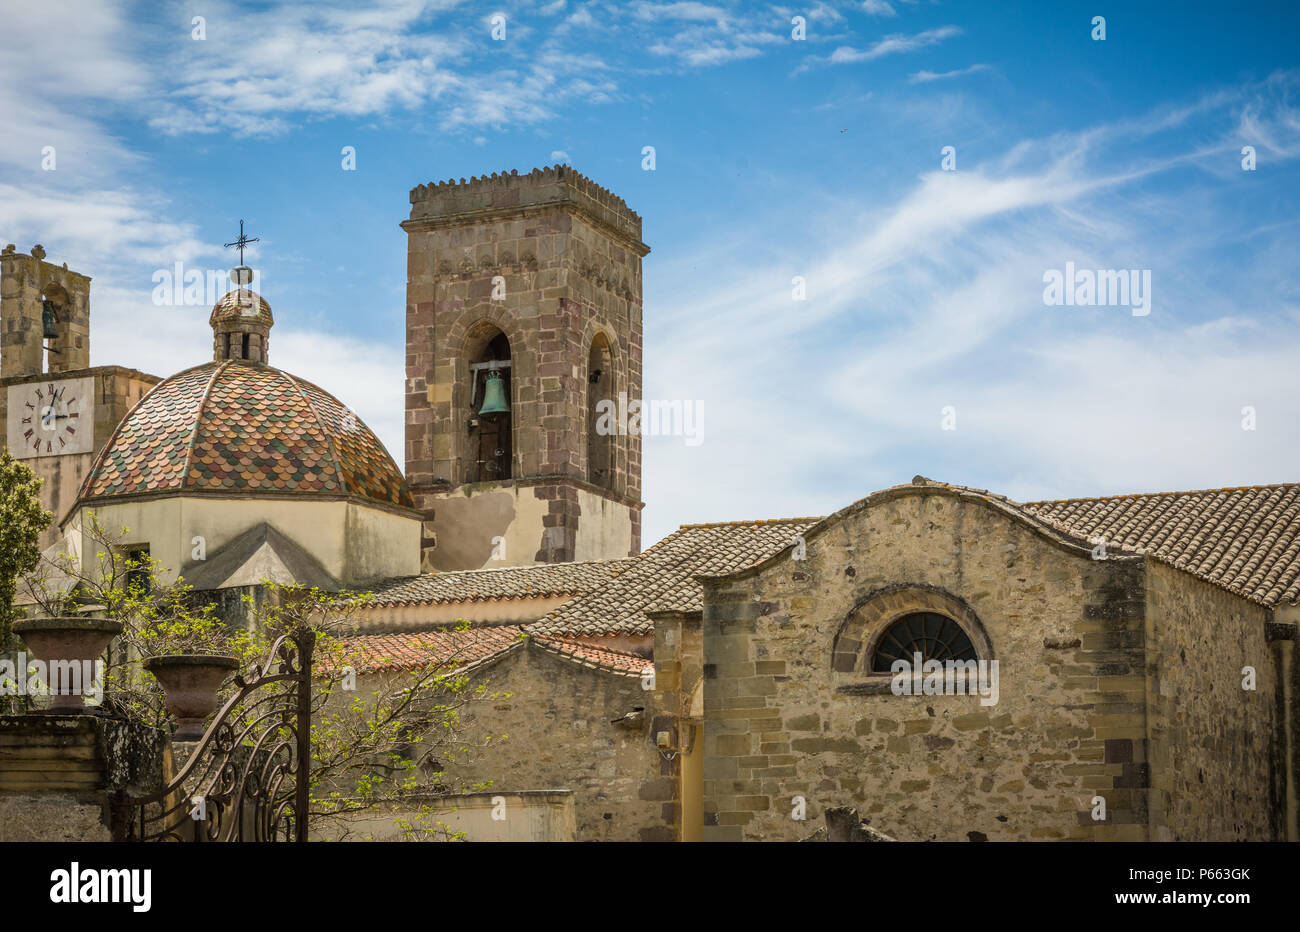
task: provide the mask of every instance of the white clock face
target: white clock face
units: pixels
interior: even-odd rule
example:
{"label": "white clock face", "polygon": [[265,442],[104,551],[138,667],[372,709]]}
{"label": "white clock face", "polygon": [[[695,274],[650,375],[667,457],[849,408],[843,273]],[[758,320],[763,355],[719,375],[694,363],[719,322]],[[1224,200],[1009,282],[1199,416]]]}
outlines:
{"label": "white clock face", "polygon": [[74,379],[33,382],[8,386],[8,407],[7,445],[15,458],[29,458],[91,452],[93,443],[92,379]]}

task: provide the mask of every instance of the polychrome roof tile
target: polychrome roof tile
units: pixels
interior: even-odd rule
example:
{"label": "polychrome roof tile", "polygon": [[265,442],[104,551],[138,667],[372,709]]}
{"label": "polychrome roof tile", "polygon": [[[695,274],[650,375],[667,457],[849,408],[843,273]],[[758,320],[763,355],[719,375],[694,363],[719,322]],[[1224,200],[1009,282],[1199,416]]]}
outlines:
{"label": "polychrome roof tile", "polygon": [[158,384],[128,413],[97,459],[81,489],[82,500],[143,493],[191,491],[284,494],[352,495],[409,509],[415,505],[398,469],[379,440],[351,411],[322,389],[272,367],[240,360],[227,360],[196,366]]}

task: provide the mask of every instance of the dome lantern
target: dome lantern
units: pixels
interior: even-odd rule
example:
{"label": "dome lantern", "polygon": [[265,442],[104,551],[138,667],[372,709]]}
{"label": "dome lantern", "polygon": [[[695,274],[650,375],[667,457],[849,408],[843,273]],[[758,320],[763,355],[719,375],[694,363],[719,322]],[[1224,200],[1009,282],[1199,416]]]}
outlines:
{"label": "dome lantern", "polygon": [[246,236],[241,218],[239,238],[224,246],[239,249],[240,264],[230,271],[230,278],[236,288],[225,295],[214,306],[210,321],[214,331],[214,362],[235,359],[245,360],[264,365],[268,363],[269,351],[269,330],[274,323],[269,304],[249,287],[254,279],[254,271],[244,264],[244,249],[260,238]]}
{"label": "dome lantern", "polygon": [[260,364],[267,364],[269,360],[269,332],[274,323],[270,307],[266,300],[248,287],[254,278],[253,270],[246,266],[238,266],[230,271],[231,281],[238,287],[224,295],[213,308],[210,323],[214,331],[214,361],[219,362],[232,359],[245,360]]}

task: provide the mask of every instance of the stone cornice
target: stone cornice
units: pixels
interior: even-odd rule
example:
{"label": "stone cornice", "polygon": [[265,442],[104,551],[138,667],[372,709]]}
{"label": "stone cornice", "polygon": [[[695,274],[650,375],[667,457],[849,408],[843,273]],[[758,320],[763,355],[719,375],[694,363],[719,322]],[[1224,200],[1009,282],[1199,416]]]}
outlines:
{"label": "stone cornice", "polygon": [[428,483],[409,487],[413,495],[428,494],[444,497],[451,497],[455,495],[464,495],[467,488],[476,492],[487,491],[491,486],[505,491],[512,487],[524,488],[533,486],[567,484],[612,502],[640,511],[646,506],[644,502],[621,495],[578,478],[561,474],[551,474],[480,483],[436,484]]}
{"label": "stone cornice", "polygon": [[238,494],[226,489],[205,489],[185,488],[93,497],[89,499],[80,497],[60,523],[63,528],[80,511],[94,512],[97,507],[172,499],[213,499],[246,502],[253,500],[273,500],[304,503],[337,502],[356,504],[420,521],[423,517],[421,512],[358,495],[350,494],[264,492],[253,490],[242,490]]}
{"label": "stone cornice", "polygon": [[149,381],[156,383],[163,381],[162,378],[134,369],[114,365],[83,368],[61,372],[41,373],[0,379],[0,386],[68,380],[106,375],[121,376]]}

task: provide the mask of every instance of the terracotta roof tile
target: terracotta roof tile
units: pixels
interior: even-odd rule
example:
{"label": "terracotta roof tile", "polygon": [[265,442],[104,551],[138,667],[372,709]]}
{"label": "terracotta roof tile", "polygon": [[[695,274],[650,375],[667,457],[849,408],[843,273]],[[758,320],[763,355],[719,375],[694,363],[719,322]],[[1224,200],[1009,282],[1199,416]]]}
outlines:
{"label": "terracotta roof tile", "polygon": [[1027,503],[1025,509],[1042,519],[1087,538],[1102,536],[1110,546],[1146,554],[1243,596],[1270,606],[1300,600],[1300,483],[1276,485],[1073,499]]}
{"label": "terracotta roof tile", "polygon": [[533,637],[531,642],[541,649],[585,667],[624,676],[637,677],[644,676],[655,668],[653,660],[626,652],[603,648],[572,640],[542,635]]}
{"label": "terracotta roof tile", "polygon": [[385,605],[472,602],[504,599],[522,599],[584,594],[600,587],[637,561],[631,559],[619,560],[578,562],[434,573],[389,581],[376,589],[367,605]]}
{"label": "terracotta roof tile", "polygon": [[738,570],[769,557],[792,542],[793,538],[821,519],[795,518],[780,520],[691,525],[684,526],[643,553],[609,583],[558,608],[525,629],[531,634],[556,636],[621,634],[642,635],[653,633],[653,624],[645,612],[665,610],[698,611],[702,609],[702,591],[694,576],[721,574]]}
{"label": "terracotta roof tile", "polygon": [[[1266,606],[1300,601],[1300,484],[1065,500],[1022,504],[987,491],[918,479],[911,485],[938,486],[988,499],[1081,542],[1103,535],[1115,552],[1143,553]],[[686,525],[644,553],[608,584],[570,601],[525,628],[532,635],[647,635],[654,630],[648,611],[701,611],[701,589],[694,577],[728,574],[769,558],[822,519],[796,518],[783,520]]]}
{"label": "terracotta roof tile", "polygon": [[406,672],[444,664],[463,670],[495,660],[529,642],[557,657],[584,667],[622,676],[641,677],[653,666],[653,661],[629,653],[555,637],[525,638],[520,636],[521,625],[498,625],[408,633],[351,636],[342,640],[356,673],[361,674]]}
{"label": "terracotta roof tile", "polygon": [[439,664],[467,667],[487,662],[523,644],[524,640],[519,637],[521,627],[517,625],[478,626],[467,629],[444,629],[412,633],[357,635],[341,639],[357,674],[415,670]]}
{"label": "terracotta roof tile", "polygon": [[377,437],[348,409],[322,389],[271,367],[231,359],[194,366],[158,384],[128,413],[95,462],[80,492],[83,499],[163,491],[230,491],[246,493],[349,494],[411,509],[414,503],[398,469]]}

